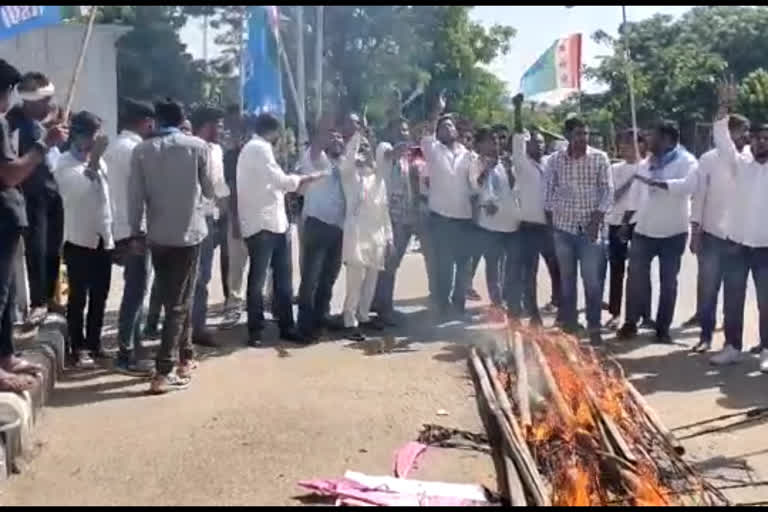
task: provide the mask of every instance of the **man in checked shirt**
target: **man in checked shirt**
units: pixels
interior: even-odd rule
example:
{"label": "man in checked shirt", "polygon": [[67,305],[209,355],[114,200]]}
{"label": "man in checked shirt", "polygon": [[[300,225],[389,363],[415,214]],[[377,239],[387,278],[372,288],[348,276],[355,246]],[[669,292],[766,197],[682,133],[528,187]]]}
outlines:
{"label": "man in checked shirt", "polygon": [[601,310],[605,272],[607,231],[603,216],[611,209],[614,193],[609,160],[605,153],[587,145],[588,130],[584,121],[576,116],[565,121],[564,134],[568,141],[568,147],[552,155],[547,162],[545,193],[545,213],[548,223],[554,227],[555,250],[561,274],[561,321],[566,332],[575,333],[580,331],[577,310],[577,264],[580,268],[585,293],[587,325],[590,341],[596,345],[602,343],[600,331]]}

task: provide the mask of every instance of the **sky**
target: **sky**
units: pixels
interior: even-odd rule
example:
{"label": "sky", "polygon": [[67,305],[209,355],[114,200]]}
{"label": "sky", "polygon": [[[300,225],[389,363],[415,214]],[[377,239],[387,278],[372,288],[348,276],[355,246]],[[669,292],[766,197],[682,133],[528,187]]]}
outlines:
{"label": "sky", "polygon": [[[517,92],[520,79],[525,70],[557,39],[575,33],[582,33],[582,63],[589,65],[596,65],[599,55],[609,53],[608,49],[593,42],[591,36],[596,30],[601,29],[615,36],[622,17],[620,6],[577,6],[567,10],[564,6],[475,6],[470,13],[472,19],[488,27],[496,23],[513,26],[518,32],[512,42],[510,51],[507,55],[499,57],[487,67],[506,82],[511,93]],[[657,13],[669,14],[678,17],[693,6],[627,6],[627,21],[639,21],[650,17]],[[203,58],[203,38],[200,20],[191,20],[181,31],[181,38],[195,58]],[[211,59],[219,53],[212,42],[215,32],[209,29],[208,55]],[[583,82],[585,92],[595,92],[600,90],[600,84]]]}

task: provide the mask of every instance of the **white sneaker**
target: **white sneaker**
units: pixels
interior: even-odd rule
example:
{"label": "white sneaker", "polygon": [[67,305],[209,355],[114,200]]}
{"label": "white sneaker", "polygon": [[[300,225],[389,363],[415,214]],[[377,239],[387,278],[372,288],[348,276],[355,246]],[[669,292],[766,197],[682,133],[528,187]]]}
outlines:
{"label": "white sneaker", "polygon": [[[720,352],[711,357],[710,362],[712,365],[721,366],[735,364],[741,362],[741,352],[730,345],[726,345]],[[768,368],[768,363],[765,367]]]}
{"label": "white sneaker", "polygon": [[768,349],[764,349],[761,351],[760,360],[760,371],[764,373],[768,373]]}

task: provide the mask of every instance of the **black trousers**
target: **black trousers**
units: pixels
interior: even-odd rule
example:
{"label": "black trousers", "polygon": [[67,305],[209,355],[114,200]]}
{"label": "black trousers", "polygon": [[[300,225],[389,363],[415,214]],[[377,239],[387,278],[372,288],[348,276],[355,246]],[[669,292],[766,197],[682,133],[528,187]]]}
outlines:
{"label": "black trousers", "polygon": [[[95,353],[101,349],[101,335],[107,298],[110,286],[112,265],[111,253],[105,249],[101,240],[96,250],[72,244],[67,242],[64,247],[64,257],[66,264],[69,283],[69,296],[67,308],[67,322],[71,348],[76,353],[82,350],[89,350]],[[84,330],[84,316],[87,301],[88,307],[87,319]]]}
{"label": "black trousers", "polygon": [[63,238],[63,222],[64,214],[62,201],[59,194],[51,191],[45,191],[25,195],[27,213],[29,225],[25,233],[25,251],[30,294],[30,306],[35,307],[43,306],[53,299],[61,261],[60,256]]}
{"label": "black trousers", "polygon": [[0,358],[4,358],[14,354],[13,339],[13,311],[15,306],[14,265],[14,259],[21,236],[21,229],[17,227],[5,226],[0,221]]}
{"label": "black trousers", "polygon": [[298,322],[300,330],[306,334],[313,334],[321,327],[329,313],[333,287],[340,273],[342,262],[342,252],[343,230],[336,226],[325,223],[314,217],[307,217],[304,222],[302,238],[302,271],[299,295],[299,311]]}
{"label": "black trousers", "polygon": [[292,305],[292,268],[291,253],[288,233],[279,234],[267,231],[261,231],[245,239],[249,254],[250,266],[248,278],[247,293],[248,328],[250,334],[257,335],[263,330],[264,325],[263,291],[268,269],[271,265],[273,273],[274,307],[272,311],[276,314],[280,331],[284,333],[293,328],[294,324]]}
{"label": "black trousers", "polygon": [[[624,287],[624,281],[630,241],[634,230],[634,224],[629,226],[629,235],[628,240],[622,240],[619,235],[621,230],[621,226],[613,225],[609,225],[609,311],[612,317],[619,317],[621,313]],[[643,318],[650,319],[650,302],[646,310],[643,314]]]}
{"label": "black trousers", "polygon": [[173,247],[152,245],[151,255],[155,273],[155,281],[158,293],[165,311],[160,347],[156,357],[156,370],[159,375],[168,375],[174,368],[174,351],[178,346],[180,363],[184,363],[195,356],[191,341],[191,309],[200,254],[200,244],[188,247]]}
{"label": "black trousers", "polygon": [[556,306],[560,306],[560,291],[561,283],[559,267],[554,248],[553,230],[549,225],[526,222],[520,224],[521,250],[521,270],[523,285],[523,303],[525,311],[532,317],[540,320],[540,314],[538,306],[537,279],[540,255],[544,260],[550,276],[551,284],[551,302]]}

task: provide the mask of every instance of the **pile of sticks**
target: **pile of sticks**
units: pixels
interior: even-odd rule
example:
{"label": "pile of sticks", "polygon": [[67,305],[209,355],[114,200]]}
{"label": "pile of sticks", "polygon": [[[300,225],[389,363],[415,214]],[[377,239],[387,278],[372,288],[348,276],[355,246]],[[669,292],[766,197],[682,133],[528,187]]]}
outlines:
{"label": "pile of sticks", "polygon": [[618,363],[591,350],[582,348],[576,339],[560,333],[521,329],[510,334],[504,345],[471,349],[470,366],[475,379],[479,409],[487,430],[499,479],[501,493],[512,506],[590,505],[728,505],[726,497],[709,484],[682,459],[683,449],[642,396],[625,377]]}

